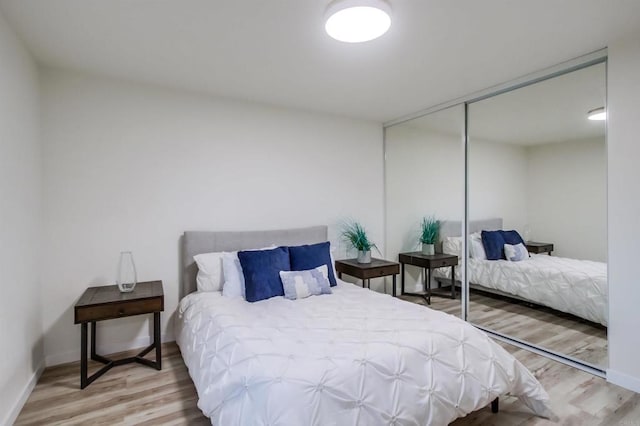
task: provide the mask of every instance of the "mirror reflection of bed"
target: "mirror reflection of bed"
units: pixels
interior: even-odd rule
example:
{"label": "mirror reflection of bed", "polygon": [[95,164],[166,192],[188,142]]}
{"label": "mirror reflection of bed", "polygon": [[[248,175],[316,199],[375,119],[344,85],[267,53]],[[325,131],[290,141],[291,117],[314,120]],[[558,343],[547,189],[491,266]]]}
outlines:
{"label": "mirror reflection of bed", "polygon": [[[601,365],[606,362],[607,349],[606,330],[606,307],[607,303],[606,284],[606,263],[552,256],[547,253],[531,253],[527,260],[516,262],[505,260],[488,260],[473,256],[475,247],[480,243],[479,234],[483,231],[503,230],[502,219],[490,219],[469,222],[471,257],[468,264],[470,295],[469,300],[469,320],[473,323],[548,349],[571,356],[592,364]],[[439,298],[432,300],[432,306],[440,310],[455,310],[457,304]],[[461,238],[456,225],[448,228],[452,232],[444,232],[441,239],[460,242]],[[441,280],[444,286],[449,283],[450,275],[445,268],[436,272],[436,280]],[[460,285],[460,274],[456,282]]]}
{"label": "mirror reflection of bed", "polygon": [[[607,310],[606,157],[605,122],[588,120],[588,111],[605,105],[605,64],[598,64],[470,104],[469,123],[468,192],[471,242],[468,275],[470,283],[469,320],[473,323],[600,367],[607,365]],[[499,260],[485,260],[474,255],[474,242],[485,238],[473,233],[497,229],[517,231],[530,253],[507,261],[506,245],[502,247]],[[517,245],[516,239],[501,244]],[[482,221],[486,218],[500,218],[492,221]]]}

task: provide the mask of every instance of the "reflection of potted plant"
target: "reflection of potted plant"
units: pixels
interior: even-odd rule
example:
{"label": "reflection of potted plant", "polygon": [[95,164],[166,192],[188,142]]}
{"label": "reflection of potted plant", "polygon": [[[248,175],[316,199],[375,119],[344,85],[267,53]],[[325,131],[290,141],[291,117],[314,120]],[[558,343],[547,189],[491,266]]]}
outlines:
{"label": "reflection of potted plant", "polygon": [[358,251],[357,262],[360,263],[371,263],[371,248],[378,248],[373,242],[368,239],[365,229],[362,225],[355,221],[351,221],[343,225],[342,236],[346,243]]}
{"label": "reflection of potted plant", "polygon": [[420,241],[422,244],[422,254],[427,255],[431,255],[435,254],[435,245],[438,239],[439,232],[440,228],[440,222],[431,216],[422,218],[421,227]]}

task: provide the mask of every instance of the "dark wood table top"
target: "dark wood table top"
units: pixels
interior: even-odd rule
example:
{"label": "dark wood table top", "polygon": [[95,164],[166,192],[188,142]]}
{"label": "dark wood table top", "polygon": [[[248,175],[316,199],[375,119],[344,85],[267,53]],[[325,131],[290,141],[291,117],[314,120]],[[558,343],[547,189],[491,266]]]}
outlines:
{"label": "dark wood table top", "polygon": [[458,263],[458,256],[444,253],[436,253],[433,255],[426,255],[419,251],[411,252],[399,253],[399,261],[403,264],[408,264],[425,267],[433,267],[456,266]]}
{"label": "dark wood table top", "polygon": [[124,293],[120,292],[117,285],[102,286],[96,287],[91,287],[87,288],[78,301],[75,306],[77,308],[118,303],[132,301],[154,298],[163,297],[163,290],[162,281],[149,281],[147,282],[138,282],[133,292]]}
{"label": "dark wood table top", "polygon": [[554,244],[552,243],[538,242],[528,241],[524,243],[527,246],[538,247],[542,247],[551,246]]}
{"label": "dark wood table top", "polygon": [[336,264],[341,263],[352,267],[356,267],[362,269],[369,269],[383,267],[393,266],[398,265],[398,263],[382,259],[372,258],[370,263],[358,263],[356,258],[348,259],[336,260]]}

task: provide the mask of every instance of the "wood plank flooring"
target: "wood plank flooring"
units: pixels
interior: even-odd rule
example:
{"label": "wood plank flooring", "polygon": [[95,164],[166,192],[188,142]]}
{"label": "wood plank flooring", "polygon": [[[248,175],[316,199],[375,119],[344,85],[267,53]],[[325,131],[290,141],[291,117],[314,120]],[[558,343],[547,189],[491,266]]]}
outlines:
{"label": "wood plank flooring", "polygon": [[[19,416],[15,425],[188,425],[210,424],[197,407],[197,394],[177,346],[173,343],[163,344],[163,371],[158,371],[135,363],[112,369],[84,390],[79,390],[79,362],[67,364],[46,369]],[[549,393],[557,419],[553,421],[537,418],[521,403],[513,397],[501,397],[499,414],[493,414],[486,408],[454,422],[455,426],[472,425],[551,425],[602,426],[615,425],[640,426],[640,395],[608,383],[602,379],[509,345],[502,345],[535,374]],[[459,301],[449,300],[452,314],[459,313]],[[439,305],[449,299],[432,298]],[[99,364],[90,363],[91,372],[98,368]]]}
{"label": "wood plank flooring", "polygon": [[[545,308],[533,308],[523,304],[513,303],[506,300],[487,296],[480,293],[472,293],[470,298],[469,311],[469,318],[471,322],[552,350],[604,368],[608,367],[608,352],[606,328],[586,321]],[[459,299],[454,300],[446,297],[432,297],[430,307],[460,317],[461,313],[461,303]],[[424,305],[424,299],[420,297],[406,296],[400,296],[405,300]]]}

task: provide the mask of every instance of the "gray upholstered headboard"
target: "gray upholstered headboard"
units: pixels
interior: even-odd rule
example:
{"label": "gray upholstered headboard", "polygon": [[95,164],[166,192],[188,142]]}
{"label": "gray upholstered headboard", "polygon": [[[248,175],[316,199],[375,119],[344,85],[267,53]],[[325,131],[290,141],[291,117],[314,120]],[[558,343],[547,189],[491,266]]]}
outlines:
{"label": "gray upholstered headboard", "polygon": [[313,244],[328,241],[328,226],[315,226],[306,228],[260,231],[223,231],[219,232],[207,231],[186,231],[183,236],[182,253],[182,288],[181,297],[197,290],[196,283],[197,267],[193,258],[196,254],[214,252],[244,250],[269,246]]}
{"label": "gray upholstered headboard", "polygon": [[[500,230],[503,226],[503,222],[502,218],[490,218],[492,219],[475,220],[469,221],[469,234],[481,231],[482,230]],[[447,237],[459,237],[462,233],[462,225],[461,221],[446,221],[441,224],[440,233],[440,238],[441,240]]]}

